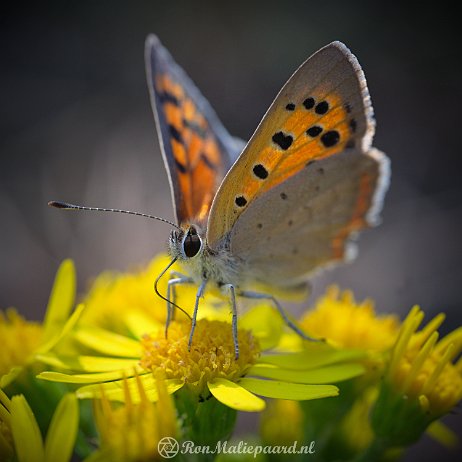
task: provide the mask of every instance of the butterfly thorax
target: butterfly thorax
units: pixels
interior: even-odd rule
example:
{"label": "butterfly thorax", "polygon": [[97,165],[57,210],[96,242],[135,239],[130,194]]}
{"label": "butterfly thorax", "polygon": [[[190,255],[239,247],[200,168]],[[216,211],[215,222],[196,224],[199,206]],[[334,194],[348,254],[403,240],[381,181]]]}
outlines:
{"label": "butterfly thorax", "polygon": [[170,235],[169,240],[169,250],[172,257],[174,258],[188,270],[188,274],[198,283],[204,280],[214,283],[220,287],[226,284],[240,285],[240,278],[242,262],[234,257],[225,244],[217,249],[211,249],[207,244],[205,230],[199,225],[193,224],[189,224],[178,230],[173,230]]}

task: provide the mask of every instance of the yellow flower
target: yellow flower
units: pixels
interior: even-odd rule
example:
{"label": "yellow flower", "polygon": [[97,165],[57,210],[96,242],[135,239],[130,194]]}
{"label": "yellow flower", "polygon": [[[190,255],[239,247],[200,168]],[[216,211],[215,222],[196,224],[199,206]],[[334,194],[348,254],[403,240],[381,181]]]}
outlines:
{"label": "yellow flower", "polygon": [[[372,414],[372,425],[376,435],[390,446],[401,446],[410,444],[418,439],[431,423],[451,410],[462,399],[462,361],[452,362],[459,356],[462,349],[462,328],[457,329],[438,341],[438,328],[444,320],[444,314],[437,315],[420,332],[418,329],[425,315],[418,307],[414,307],[403,323],[397,339],[393,347],[384,380]],[[441,428],[435,433],[437,427],[433,427],[433,432],[437,437],[441,432]]]}
{"label": "yellow flower", "polygon": [[4,388],[14,381],[22,371],[26,367],[32,363],[36,354],[46,351],[52,347],[60,340],[63,327],[68,319],[74,302],[75,294],[75,270],[72,261],[66,260],[61,265],[57,273],[49,300],[44,322],[41,324],[37,322],[27,321],[12,308],[0,313],[0,337],[2,341],[2,347],[0,351],[0,387]]}
{"label": "yellow flower", "polygon": [[422,410],[434,419],[449,412],[462,399],[462,362],[460,359],[455,365],[451,362],[459,356],[462,350],[462,328],[457,329],[439,341],[437,329],[444,320],[444,315],[440,314],[434,318],[420,332],[416,332],[423,319],[424,314],[418,307],[414,307],[404,322],[398,339],[393,349],[386,380],[396,392],[405,396],[409,399],[418,401]]}
{"label": "yellow flower", "polygon": [[103,390],[101,399],[94,401],[94,409],[95,421],[99,436],[99,449],[85,460],[88,462],[131,462],[149,460],[163,460],[158,451],[158,445],[162,438],[168,437],[173,438],[177,437],[177,425],[175,408],[172,400],[167,391],[165,384],[162,380],[156,380],[156,389],[159,396],[157,403],[153,403],[148,399],[141,380],[135,375],[137,395],[141,398],[135,403],[132,396],[132,390],[125,379],[123,383],[123,390],[125,394],[125,404],[111,402],[105,395]]}
{"label": "yellow flower", "polygon": [[[20,367],[28,363],[29,360],[42,341],[42,326],[37,322],[29,322],[19,315],[14,308],[9,308],[4,312],[0,312],[0,337],[2,340],[2,347],[0,350],[0,375],[2,379],[10,373],[12,369]],[[7,383],[2,383],[3,387]]]}
{"label": "yellow flower", "polygon": [[57,407],[50,424],[45,440],[41,436],[40,430],[32,411],[23,395],[15,395],[10,400],[0,388],[0,460],[16,460],[20,462],[54,462],[58,461],[68,462],[71,458],[78,430],[79,411],[76,398],[74,394],[65,395]]}
{"label": "yellow flower", "polygon": [[326,339],[331,345],[341,348],[347,348],[377,352],[387,351],[393,344],[399,331],[399,321],[395,315],[376,315],[373,302],[368,299],[360,303],[356,302],[351,291],[342,292],[335,286],[330,286],[323,297],[318,300],[313,310],[308,311],[301,319],[300,325],[313,337]]}
{"label": "yellow flower", "polygon": [[[77,396],[81,398],[101,398],[102,391],[111,400],[124,401],[123,382],[125,375],[135,402],[140,399],[133,372],[139,375],[149,399],[156,401],[158,397],[153,374],[164,373],[168,393],[173,393],[185,386],[201,399],[207,398],[210,393],[219,401],[231,408],[246,411],[261,411],[266,403],[256,395],[268,397],[304,400],[337,395],[338,388],[327,383],[361,374],[362,370],[352,365],[336,364],[343,359],[331,350],[293,355],[262,355],[258,341],[248,329],[240,328],[238,332],[240,343],[240,355],[238,360],[234,360],[234,347],[230,323],[219,321],[199,320],[191,351],[187,351],[190,327],[189,322],[172,322],[168,340],[164,336],[164,326],[146,318],[142,324],[149,334],[139,334],[135,339],[97,328],[82,327],[75,332],[74,338],[87,348],[94,349],[95,355],[81,355],[77,358],[49,354],[39,356],[42,361],[56,368],[79,372],[75,375],[49,371],[39,374],[40,378],[61,382],[89,384],[77,390]],[[245,315],[241,320],[242,327],[246,325]]]}
{"label": "yellow flower", "polygon": [[[139,375],[149,399],[156,401],[158,397],[153,375],[162,372],[169,394],[186,387],[200,399],[208,398],[211,394],[220,402],[233,409],[248,411],[261,411],[266,403],[258,396],[299,400],[305,400],[337,395],[338,388],[329,384],[363,374],[363,366],[343,363],[357,357],[356,353],[337,351],[326,345],[316,345],[296,354],[270,354],[266,351],[276,346],[282,324],[268,305],[261,305],[248,312],[239,319],[238,335],[240,346],[239,360],[234,359],[235,353],[229,311],[214,312],[214,298],[211,306],[208,297],[201,301],[200,312],[207,314],[207,318],[199,319],[190,352],[188,346],[190,322],[181,312],[177,314],[177,320],[172,322],[166,340],[164,322],[159,322],[159,315],[155,312],[166,312],[165,302],[152,295],[152,304],[147,311],[145,293],[137,302],[133,289],[137,276],[144,280],[143,272],[130,278],[125,277],[114,286],[118,296],[123,300],[130,298],[130,304],[125,310],[121,304],[114,315],[118,317],[118,332],[89,324],[85,314],[71,336],[79,343],[82,353],[76,357],[50,353],[39,357],[43,361],[61,372],[50,371],[40,374],[41,378],[54,381],[87,384],[76,391],[79,398],[100,397],[103,389],[108,399],[124,401],[123,380],[126,376],[135,403],[139,398],[133,371]],[[129,296],[124,296],[123,289],[126,283]],[[108,287],[103,292],[112,300]],[[104,305],[104,297],[99,298]]]}

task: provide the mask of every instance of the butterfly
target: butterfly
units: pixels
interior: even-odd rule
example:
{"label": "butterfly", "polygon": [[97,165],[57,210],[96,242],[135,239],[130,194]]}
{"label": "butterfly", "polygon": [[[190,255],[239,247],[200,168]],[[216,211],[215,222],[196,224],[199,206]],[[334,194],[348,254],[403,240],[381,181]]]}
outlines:
{"label": "butterfly", "polygon": [[[171,262],[156,280],[156,292],[168,302],[167,328],[173,314],[175,303],[175,287],[180,284],[197,284],[198,288],[193,311],[189,345],[191,349],[200,301],[207,285],[213,284],[229,295],[232,309],[232,326],[236,359],[240,355],[237,339],[237,297],[266,300],[274,305],[288,325],[303,338],[309,338],[290,318],[274,294],[300,291],[307,286],[308,276],[320,269],[352,258],[355,253],[354,239],[359,231],[377,224],[390,177],[389,161],[386,155],[371,146],[375,126],[370,98],[363,72],[355,56],[340,41],[333,42],[316,52],[299,67],[279,92],[247,144],[233,137],[226,131],[208,102],[155,35],[151,35],[146,39],[145,56],[148,86],[163,158],[170,183],[175,219],[168,243]],[[181,263],[188,275],[170,272],[166,298],[158,293],[157,284],[175,262]],[[60,208],[83,208],[62,203],[53,203]]]}

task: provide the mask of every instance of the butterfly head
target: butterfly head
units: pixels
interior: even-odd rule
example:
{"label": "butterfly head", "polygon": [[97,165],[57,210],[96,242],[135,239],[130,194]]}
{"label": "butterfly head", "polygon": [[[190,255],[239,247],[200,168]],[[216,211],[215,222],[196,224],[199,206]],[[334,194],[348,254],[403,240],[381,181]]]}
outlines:
{"label": "butterfly head", "polygon": [[200,234],[200,230],[196,225],[190,224],[185,227],[183,227],[179,230],[172,230],[169,240],[169,247],[171,255],[179,260],[188,260],[201,254],[204,246],[203,239]]}

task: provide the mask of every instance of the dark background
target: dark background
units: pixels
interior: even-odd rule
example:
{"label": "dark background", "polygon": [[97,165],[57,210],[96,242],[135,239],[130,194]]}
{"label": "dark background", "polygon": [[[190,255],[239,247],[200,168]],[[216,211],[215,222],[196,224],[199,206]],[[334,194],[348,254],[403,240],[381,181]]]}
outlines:
{"label": "dark background", "polygon": [[[353,289],[359,298],[370,296],[376,300],[378,311],[406,313],[413,304],[420,304],[429,317],[443,310],[448,316],[442,333],[461,325],[460,293],[461,279],[462,185],[460,169],[461,57],[455,13],[447,10],[443,3],[397,6],[390,2],[236,2],[114,1],[47,2],[3,8],[0,18],[1,73],[0,264],[0,308],[13,305],[35,320],[42,317],[54,274],[60,261],[69,256],[76,261],[81,291],[100,270],[134,268],[163,249],[169,230],[165,225],[134,217],[65,213],[45,207],[50,198],[91,205],[132,209],[172,218],[170,196],[157,141],[145,81],[143,50],[146,34],[155,32],[208,98],[230,132],[247,140],[283,83],[306,57],[332,40],[343,40],[356,55],[365,70],[378,123],[374,144],[391,156],[393,173],[381,227],[362,235],[359,257],[353,264],[326,273],[313,282],[317,294],[331,281]],[[410,452],[406,460],[456,460],[460,454],[446,452],[427,438]],[[460,415],[449,422],[460,427]]]}

